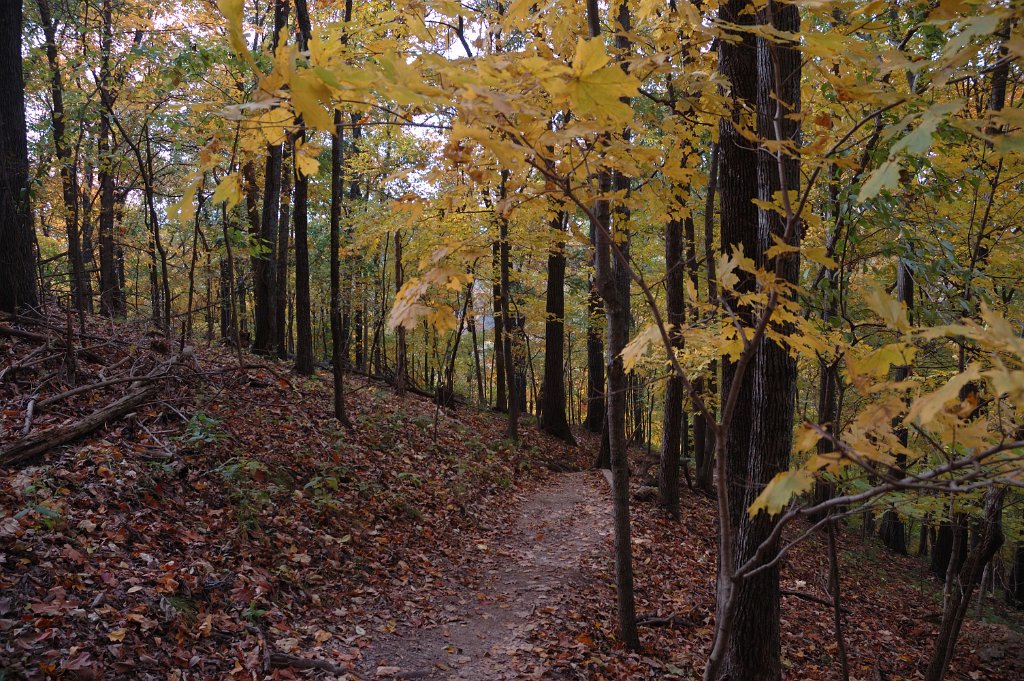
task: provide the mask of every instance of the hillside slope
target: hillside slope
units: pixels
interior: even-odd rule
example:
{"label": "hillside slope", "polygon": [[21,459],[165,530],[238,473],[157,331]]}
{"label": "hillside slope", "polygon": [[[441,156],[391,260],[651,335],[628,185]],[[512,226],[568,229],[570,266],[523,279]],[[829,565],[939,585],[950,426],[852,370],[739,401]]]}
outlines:
{"label": "hillside slope", "polygon": [[[518,448],[502,441],[502,416],[467,406],[445,411],[417,395],[398,396],[384,383],[352,377],[347,402],[355,428],[342,432],[330,416],[330,376],[296,377],[287,366],[214,347],[182,353],[145,329],[91,319],[82,333],[50,322],[0,321],[1,450],[29,436],[68,426],[151,383],[153,390],[140,405],[80,439],[0,474],[0,678],[159,679],[282,678],[453,678],[529,678],[695,678],[708,651],[714,603],[714,513],[711,501],[691,493],[683,496],[683,522],[673,524],[649,502],[634,501],[634,542],[643,652],[627,655],[615,639],[607,486],[595,472],[556,476],[549,469],[586,468],[596,443],[582,433],[579,448],[570,448],[527,427]],[[844,621],[853,679],[918,679],[934,637],[937,588],[916,559],[895,557],[846,530],[840,535]],[[784,662],[792,679],[838,678],[830,612],[825,606],[826,550],[817,536],[793,552],[783,567]],[[949,678],[1014,679],[1024,661],[1020,636],[1006,626],[970,620]],[[75,351],[75,372],[69,376],[68,336]]]}

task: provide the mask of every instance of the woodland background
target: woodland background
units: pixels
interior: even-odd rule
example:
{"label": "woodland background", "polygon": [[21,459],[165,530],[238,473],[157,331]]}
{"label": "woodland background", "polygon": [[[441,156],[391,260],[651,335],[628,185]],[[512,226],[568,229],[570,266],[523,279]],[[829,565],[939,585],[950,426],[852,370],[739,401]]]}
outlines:
{"label": "woodland background", "polygon": [[[803,625],[830,641],[820,670],[804,659],[799,676],[925,678],[1014,672],[1016,652],[964,658],[962,636],[976,636],[983,612],[1016,625],[1024,598],[1023,450],[1024,322],[1021,309],[1024,4],[1016,0],[627,2],[423,2],[30,0],[0,9],[0,330],[4,509],[0,649],[19,673],[138,672],[122,645],[129,628],[53,633],[76,593],[118,580],[67,537],[97,529],[84,507],[180,506],[161,521],[179,542],[203,542],[182,508],[233,508],[231,555],[286,531],[289,489],[308,517],[286,557],[304,568],[312,545],[329,554],[328,583],[375,582],[409,557],[354,570],[384,518],[458,537],[502,510],[503,491],[539,483],[540,469],[608,468],[612,494],[610,557],[594,578],[609,588],[598,599],[564,607],[606,618],[600,634],[555,623],[537,649],[562,673],[778,680],[794,663],[784,596],[823,606],[829,619]],[[322,597],[272,598],[283,586],[224,582],[234,596],[219,604],[171,569],[154,604],[138,609],[136,644],[176,630],[178,658],[188,636],[210,639],[213,623],[240,639],[236,673],[282,673],[300,661],[292,645],[271,654],[265,614],[288,630]],[[938,611],[903,628],[907,648],[867,668],[847,641],[877,640],[878,627],[851,634],[849,621],[882,616],[855,606],[892,560],[900,567],[897,590],[927,567]],[[689,576],[649,585],[652,566],[681,552],[708,564],[664,567],[664,575],[703,575],[703,596],[663,613]],[[103,527],[111,544],[153,542],[128,521]],[[820,596],[786,586],[792,570],[820,581]],[[842,556],[849,541],[865,542],[878,567]],[[215,636],[196,664],[227,671]],[[359,634],[335,660],[357,667]],[[851,605],[843,605],[842,585],[860,571]],[[106,637],[113,652],[68,643]],[[133,503],[118,487],[151,483]],[[478,491],[496,508],[466,511]],[[684,552],[680,536],[716,541]],[[309,634],[319,646],[337,637],[322,627]],[[166,558],[182,548],[134,552]],[[223,570],[207,556],[206,580]],[[302,581],[301,568],[273,579]]]}

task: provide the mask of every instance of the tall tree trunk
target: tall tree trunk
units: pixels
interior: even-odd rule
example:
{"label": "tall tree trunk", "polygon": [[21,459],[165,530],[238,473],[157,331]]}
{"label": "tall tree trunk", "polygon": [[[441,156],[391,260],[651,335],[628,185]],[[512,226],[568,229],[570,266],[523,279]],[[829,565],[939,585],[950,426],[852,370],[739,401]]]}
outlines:
{"label": "tall tree trunk", "polygon": [[[565,301],[564,285],[566,262],[564,241],[560,241],[549,250],[547,269],[544,372],[543,379],[543,402],[541,414],[541,427],[545,432],[568,442],[575,443],[566,416],[566,396],[564,366],[564,335]],[[549,226],[558,232],[560,238],[565,229],[566,213],[559,210]]]}
{"label": "tall tree trunk", "polygon": [[[601,328],[604,315],[604,307],[594,279],[590,278],[588,295],[588,323],[586,347],[587,355],[587,415],[583,426],[592,433],[602,433],[606,409],[605,402],[604,341]],[[589,234],[592,247],[596,247],[598,225],[592,223],[596,221],[604,226],[609,225],[607,203],[600,201],[594,204]],[[600,186],[602,176],[607,182],[607,176],[599,174],[598,182]],[[599,186],[599,192],[607,190]],[[594,267],[596,271],[596,254]]]}
{"label": "tall tree trunk", "polygon": [[[681,378],[673,372],[666,384],[665,390],[661,447],[658,481],[659,503],[674,518],[679,518],[679,469],[683,437],[683,408],[684,387]],[[686,318],[685,309],[683,253],[683,220],[673,216],[665,224],[666,292],[667,322],[674,351],[683,347],[681,330]],[[677,197],[678,208],[682,209],[684,201]]]}
{"label": "tall tree trunk", "polygon": [[494,351],[493,356],[496,388],[495,409],[500,412],[506,412],[508,408],[508,403],[505,366],[504,325],[504,316],[502,311],[501,254],[500,239],[492,242],[492,276],[493,280],[492,291],[494,330]]}
{"label": "tall tree trunk", "polygon": [[[140,163],[141,174],[143,179],[146,202],[155,250],[159,258],[160,278],[160,293],[158,297],[161,302],[159,327],[166,333],[173,331],[171,327],[171,297],[167,253],[162,240],[158,214],[155,201],[154,174],[153,156],[148,121],[143,128],[146,147],[146,156],[144,168]],[[141,163],[141,151],[138,155]]]}
{"label": "tall tree trunk", "polygon": [[[395,385],[399,394],[403,394],[407,381],[408,374],[407,363],[408,359],[407,350],[406,330],[404,326],[399,326],[396,331],[396,366]],[[395,287],[396,295],[404,284],[404,276],[402,258],[403,237],[400,230],[396,230],[394,237],[395,263],[394,267]]]}
{"label": "tall tree trunk", "polygon": [[[332,371],[334,386],[333,400],[335,417],[345,428],[350,428],[351,424],[346,414],[344,400],[344,347],[342,335],[341,308],[340,226],[344,188],[344,130],[342,124],[342,112],[336,109],[334,113],[335,136],[332,142],[330,229],[330,269],[331,273],[330,290],[330,315]],[[348,1],[345,22],[350,20],[351,3]]]}
{"label": "tall tree trunk", "polygon": [[[887,509],[883,515],[879,530],[880,536],[885,546],[897,553],[903,555],[907,554],[906,528],[896,509]],[[913,289],[914,285],[912,273],[906,260],[901,256],[897,265],[897,299],[905,304],[909,315],[913,315],[914,303]],[[898,382],[906,380],[909,376],[911,370],[909,366],[896,366],[894,373],[894,379]],[[897,429],[897,434],[901,443],[905,448],[908,444],[908,430],[904,427]],[[901,470],[906,467],[906,456],[901,454],[896,456],[896,466]]]}
{"label": "tall tree trunk", "polygon": [[233,300],[231,290],[231,274],[229,260],[225,256],[220,259],[219,293],[220,297],[220,337],[234,345],[234,330]]}
{"label": "tall tree trunk", "polygon": [[[314,364],[310,301],[310,283],[308,237],[308,178],[298,170],[298,166],[293,157],[295,194],[294,203],[295,255],[295,310],[296,344],[295,370],[300,374],[311,375],[314,371]],[[311,36],[311,29],[306,0],[295,0],[296,12],[299,29],[299,49],[306,52]],[[298,139],[296,149],[306,142],[305,130],[302,125],[300,116]]]}
{"label": "tall tree trunk", "polygon": [[[717,193],[720,152],[720,144],[714,144],[711,153],[708,186],[705,205],[703,244],[706,278],[706,290],[708,302],[717,307],[717,299],[718,295],[714,261],[714,227],[715,201]],[[716,446],[714,431],[708,427],[707,420],[702,416],[696,416],[694,426],[695,473],[695,484],[698,489],[709,495],[713,493],[713,469]],[[696,379],[694,386],[696,391],[714,394],[718,368],[717,362],[712,361],[705,375]],[[696,279],[696,266],[691,276]],[[696,280],[693,289],[697,289]]]}
{"label": "tall tree trunk", "polygon": [[84,288],[84,297],[86,304],[86,311],[92,313],[94,309],[92,277],[91,270],[97,270],[92,232],[93,195],[92,191],[93,175],[93,166],[91,161],[87,158],[84,163],[83,180],[80,184],[80,217],[82,244],[82,254],[85,265]]}
{"label": "tall tree trunk", "polygon": [[[743,110],[753,110],[756,105],[757,83],[756,40],[750,32],[736,31],[728,40],[719,40],[718,68],[729,84],[732,112],[730,117],[722,117],[719,122],[718,192],[720,203],[720,247],[723,254],[731,254],[734,249],[741,248],[745,254],[756,254],[758,247],[758,211],[752,200],[758,196],[757,149],[743,138],[739,130]],[[728,565],[721,558],[727,546],[732,547],[736,539],[736,526],[745,511],[746,476],[753,415],[752,371],[737,375],[737,362],[723,358],[720,393],[723,399],[737,389],[738,397],[721,441],[716,442],[718,456],[724,456],[725,480],[718,480],[728,490],[729,502],[728,513],[733,534],[727,533],[720,521],[716,619],[716,644],[722,637],[737,638],[739,631],[729,632],[729,626],[740,617],[730,612],[730,602],[735,598]],[[768,665],[761,673],[753,672],[751,679],[774,681],[782,675],[773,652],[778,639],[778,611],[777,594],[773,594],[766,613],[744,613],[747,627],[755,630],[750,651]],[[751,0],[728,0],[719,8],[718,17],[723,23],[751,27],[755,21]],[[732,291],[722,291],[725,300],[736,312],[744,326],[753,329],[753,320],[749,309],[737,306],[739,296],[754,291],[755,282],[748,273],[738,272],[739,281]],[[721,663],[714,647],[705,674],[705,681],[720,677],[713,665]],[[736,674],[735,679],[747,679],[739,660],[732,660],[729,670],[721,669],[721,678],[728,678],[728,671]]]}
{"label": "tall tree trunk", "polygon": [[114,229],[115,207],[112,140],[113,132],[112,120],[113,96],[110,87],[110,54],[112,47],[112,17],[111,0],[103,0],[101,12],[102,18],[100,79],[98,84],[102,106],[98,144],[99,166],[98,176],[100,196],[99,224],[98,229],[100,257],[100,291],[101,313],[111,317],[125,316],[126,306],[122,283],[123,278],[119,276]]}
{"label": "tall tree trunk", "polygon": [[[499,215],[499,261],[500,307],[503,331],[502,349],[506,388],[508,413],[506,437],[512,440],[518,439],[518,423],[521,404],[517,385],[513,346],[514,327],[510,313],[510,247],[508,230],[509,226],[508,221],[505,217]],[[500,190],[501,200],[506,198],[507,171],[502,171]]]}
{"label": "tall tree trunk", "polygon": [[48,0],[37,0],[37,5],[46,42],[45,48],[50,77],[51,111],[51,121],[55,160],[59,167],[65,213],[65,222],[68,241],[68,255],[71,285],[71,299],[73,307],[79,311],[87,311],[91,305],[86,294],[86,276],[79,225],[79,195],[78,176],[66,137],[66,115],[64,107],[62,78],[58,56],[55,27]]}
{"label": "tall tree trunk", "polygon": [[[741,33],[738,41],[720,42],[720,70],[731,82],[734,107],[733,120],[723,119],[720,128],[721,161],[722,245],[727,252],[740,245],[760,267],[772,270],[778,265],[764,256],[774,242],[772,236],[783,236],[788,222],[773,211],[755,208],[752,199],[771,202],[775,193],[798,190],[799,162],[784,152],[757,151],[738,132],[735,119],[743,106],[756,109],[758,137],[767,140],[797,140],[800,128],[788,116],[799,111],[800,59],[798,51]],[[763,511],[751,519],[746,510],[767,483],[788,466],[792,434],[797,365],[784,347],[764,336],[756,347],[747,371],[738,377],[736,364],[728,360],[723,368],[723,394],[729,394],[734,380],[742,380],[738,405],[727,426],[727,479],[732,536],[723,536],[719,541],[730,542],[735,566],[751,559],[770,534],[775,522]],[[778,566],[774,566],[737,582],[727,573],[731,566],[720,567],[718,615],[728,635],[719,678],[772,681],[781,680],[780,601]],[[755,17],[749,0],[731,0],[720,8],[720,19],[733,24],[772,23],[776,30],[799,31],[798,8],[773,2]],[[738,305],[737,294],[755,289],[754,279],[745,273],[736,293],[730,294],[731,303],[745,325],[752,321],[752,313]],[[787,255],[780,268],[783,279],[797,281],[799,257]]]}
{"label": "tall tree trunk", "polygon": [[278,217],[276,282],[275,287],[275,325],[277,357],[282,360],[287,359],[289,352],[290,332],[286,320],[286,312],[289,300],[288,281],[290,259],[289,254],[290,211],[293,174],[291,156],[292,142],[286,139],[282,152],[282,171],[279,212]]}
{"label": "tall tree trunk", "polygon": [[0,110],[0,310],[12,312],[21,307],[35,306],[38,302],[35,271],[36,260],[33,248],[33,239],[29,200],[29,172],[27,152],[27,136],[21,48],[22,42],[22,2],[18,0],[13,2],[0,3],[0,101],[4,102]]}
{"label": "tall tree trunk", "polygon": [[[257,243],[259,248],[252,256],[254,295],[254,336],[252,349],[256,354],[271,355],[277,350],[278,333],[276,328],[278,320],[277,289],[278,280],[277,273],[278,259],[287,255],[276,251],[279,245],[277,235],[281,193],[282,159],[282,143],[267,144],[263,199]],[[281,37],[285,35],[282,31],[286,28],[290,4],[288,0],[271,0],[274,10],[273,35],[271,41],[272,55],[276,55]]]}
{"label": "tall tree trunk", "polygon": [[477,391],[478,404],[483,405],[486,401],[484,390],[482,363],[480,348],[480,343],[478,339],[476,319],[473,302],[471,301],[467,323],[471,335]]}
{"label": "tall tree trunk", "polygon": [[1004,539],[1001,520],[1005,489],[1001,487],[990,487],[986,493],[984,512],[977,531],[978,535],[960,570],[948,569],[942,620],[937,640],[925,676],[925,681],[942,681],[948,669],[962,625],[969,607],[974,588],[980,581],[986,566],[1002,546]]}
{"label": "tall tree trunk", "polygon": [[[606,198],[601,198],[593,211],[598,222],[595,226],[595,276],[598,290],[604,302],[607,321],[606,366],[607,373],[606,422],[612,478],[613,519],[618,635],[626,647],[634,651],[640,646],[635,611],[629,502],[629,467],[625,428],[627,383],[621,353],[628,340],[630,313],[629,299],[628,214],[623,205],[616,213],[615,224],[600,221],[607,215]],[[618,5],[617,15],[614,19],[616,47],[621,59],[629,49],[630,14],[626,1]],[[609,172],[602,167],[599,171],[599,187],[610,186],[620,197],[629,190],[629,179],[617,172],[608,180]],[[587,16],[589,33],[592,40],[600,35],[599,7],[596,0],[587,0]]]}
{"label": "tall tree trunk", "polygon": [[1005,599],[1007,603],[1018,608],[1024,608],[1024,542],[1018,541],[1014,547],[1011,567],[1005,590]]}

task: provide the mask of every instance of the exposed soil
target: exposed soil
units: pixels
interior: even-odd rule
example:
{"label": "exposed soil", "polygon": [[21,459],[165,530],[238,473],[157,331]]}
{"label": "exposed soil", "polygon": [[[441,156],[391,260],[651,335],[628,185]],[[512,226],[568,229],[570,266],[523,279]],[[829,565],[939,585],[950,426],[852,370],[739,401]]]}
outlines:
{"label": "exposed soil", "polygon": [[579,568],[582,559],[602,551],[608,532],[605,516],[611,511],[606,484],[601,474],[593,471],[555,475],[542,486],[526,495],[509,519],[513,531],[497,527],[490,542],[475,536],[467,539],[467,584],[457,585],[443,602],[435,605],[439,616],[435,624],[398,626],[394,635],[379,640],[363,652],[364,673],[373,678],[464,679],[517,679],[538,678],[547,670],[543,659],[533,654],[534,646],[528,640],[538,621],[535,612],[552,607],[561,593],[588,587]]}

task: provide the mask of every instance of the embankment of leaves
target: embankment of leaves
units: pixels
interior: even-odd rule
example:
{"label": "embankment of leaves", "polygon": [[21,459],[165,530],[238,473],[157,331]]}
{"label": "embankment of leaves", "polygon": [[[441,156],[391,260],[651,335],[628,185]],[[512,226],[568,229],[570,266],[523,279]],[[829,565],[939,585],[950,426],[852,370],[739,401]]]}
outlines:
{"label": "embankment of leaves", "polygon": [[[11,678],[84,678],[127,679],[297,677],[313,663],[336,673],[357,664],[370,621],[386,627],[422,612],[422,603],[392,602],[393,584],[419,586],[428,602],[430,590],[450,579],[443,571],[460,532],[493,522],[509,492],[544,475],[549,463],[577,465],[580,454],[528,429],[518,449],[502,441],[502,417],[467,407],[445,412],[417,395],[396,396],[388,385],[350,379],[347,403],[355,428],[342,432],[331,417],[330,376],[296,377],[285,365],[245,356],[243,369],[229,349],[198,348],[187,369],[162,382],[153,398],[133,413],[68,446],[50,452],[28,468],[0,469],[0,667]],[[63,391],[61,367],[67,359],[60,325],[52,321],[23,327],[53,338],[45,343],[12,336],[0,337],[4,366],[21,365],[0,384],[4,440],[19,437],[30,392],[40,400]],[[83,337],[75,330],[72,344],[77,350],[77,384],[99,383],[107,373],[153,366],[175,348],[143,328],[89,319]],[[41,431],[71,422],[117,398],[121,384],[74,396],[35,418],[31,428]]]}
{"label": "embankment of leaves", "polygon": [[[684,490],[680,522],[673,522],[646,497],[633,500],[633,544],[638,614],[648,623],[641,627],[642,651],[628,653],[615,638],[614,588],[610,542],[604,555],[584,557],[582,569],[595,588],[566,595],[558,605],[541,613],[546,621],[535,629],[534,652],[544,657],[556,676],[583,679],[700,679],[710,650],[714,620],[717,522],[713,500]],[[865,681],[906,681],[922,679],[941,619],[941,584],[929,574],[924,559],[894,555],[873,538],[864,539],[858,529],[843,528],[838,537],[844,636],[849,655],[850,678]],[[781,566],[782,603],[781,616],[784,677],[799,680],[840,679],[838,653],[828,590],[828,546],[825,536],[812,536],[786,557]],[[947,678],[964,681],[1013,681],[1024,667],[1024,613],[1003,606],[998,595],[988,597],[983,620],[976,619],[972,607]],[[790,540],[807,528],[792,528]],[[796,594],[806,595],[826,602],[816,602]]]}

